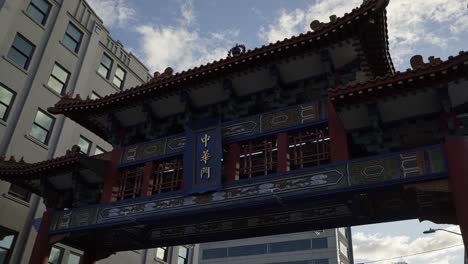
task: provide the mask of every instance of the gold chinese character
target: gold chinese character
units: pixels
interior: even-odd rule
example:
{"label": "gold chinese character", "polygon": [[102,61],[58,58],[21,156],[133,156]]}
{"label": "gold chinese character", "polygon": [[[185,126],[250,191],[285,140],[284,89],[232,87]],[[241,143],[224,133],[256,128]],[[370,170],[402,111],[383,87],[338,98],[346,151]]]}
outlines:
{"label": "gold chinese character", "polygon": [[204,147],[206,148],[209,140],[211,139],[211,136],[210,136],[206,134],[205,134],[203,138],[201,138],[202,143],[204,143]]}
{"label": "gold chinese character", "polygon": [[205,178],[210,179],[211,175],[211,167],[205,167],[201,168],[201,173],[200,178],[202,178],[203,180],[205,174],[206,176],[207,177]]}
{"label": "gold chinese character", "polygon": [[207,163],[211,157],[211,156],[208,149],[204,150],[203,151],[202,156],[200,160],[202,162],[205,164],[207,164]]}

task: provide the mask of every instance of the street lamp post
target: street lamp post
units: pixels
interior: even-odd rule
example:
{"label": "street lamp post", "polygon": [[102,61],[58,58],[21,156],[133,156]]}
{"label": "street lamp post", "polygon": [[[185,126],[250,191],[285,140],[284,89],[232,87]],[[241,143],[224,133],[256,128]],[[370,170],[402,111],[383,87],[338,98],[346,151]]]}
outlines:
{"label": "street lamp post", "polygon": [[[454,232],[449,230],[443,229],[434,229],[430,228],[429,230],[423,231],[423,234],[427,234],[434,233],[437,231],[443,231],[457,235],[462,236],[462,234],[460,233]],[[465,264],[468,264],[468,261],[466,253],[466,249],[465,248],[464,258]]]}

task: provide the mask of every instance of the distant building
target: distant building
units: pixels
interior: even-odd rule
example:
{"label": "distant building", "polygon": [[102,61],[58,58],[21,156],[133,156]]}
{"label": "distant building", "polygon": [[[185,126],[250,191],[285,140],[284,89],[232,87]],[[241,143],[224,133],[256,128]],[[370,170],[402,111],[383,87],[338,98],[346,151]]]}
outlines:
{"label": "distant building", "polygon": [[234,264],[337,264],[354,264],[352,251],[351,234],[350,228],[340,228],[338,229],[331,229],[318,232],[313,231],[261,237],[200,244],[199,264],[223,264],[227,263]]}

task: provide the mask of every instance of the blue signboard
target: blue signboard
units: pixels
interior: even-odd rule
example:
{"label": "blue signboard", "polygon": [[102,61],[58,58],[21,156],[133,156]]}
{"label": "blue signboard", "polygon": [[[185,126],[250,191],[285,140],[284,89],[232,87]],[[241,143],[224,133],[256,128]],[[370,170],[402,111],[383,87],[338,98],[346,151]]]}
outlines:
{"label": "blue signboard", "polygon": [[184,156],[184,175],[187,193],[201,193],[209,191],[221,190],[222,175],[221,171],[222,153],[221,132],[220,125],[208,128],[194,130],[190,129],[187,130],[187,147]]}

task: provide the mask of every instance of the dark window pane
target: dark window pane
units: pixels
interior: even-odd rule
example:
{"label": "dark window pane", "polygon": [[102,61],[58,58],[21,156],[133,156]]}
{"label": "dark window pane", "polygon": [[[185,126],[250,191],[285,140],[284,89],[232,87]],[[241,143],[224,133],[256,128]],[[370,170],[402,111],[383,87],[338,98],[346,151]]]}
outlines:
{"label": "dark window pane", "polygon": [[79,43],[81,40],[82,34],[83,34],[77,27],[72,24],[69,24],[67,30],[67,34],[77,42]]}
{"label": "dark window pane", "polygon": [[62,93],[64,87],[63,83],[59,82],[54,76],[50,76],[49,79],[48,83],[47,85],[55,91],[60,94]]}
{"label": "dark window pane", "polygon": [[[11,247],[13,243],[15,236],[14,234],[7,234],[9,235],[5,235],[0,242],[0,247],[6,249],[11,249]],[[1,239],[1,235],[0,237]]]}
{"label": "dark window pane", "polygon": [[32,131],[31,129],[30,135],[36,139],[43,143],[46,143],[47,141],[48,132],[42,128],[34,124],[33,123]]}
{"label": "dark window pane", "polygon": [[5,120],[7,108],[5,105],[1,104],[0,105],[0,119]]}
{"label": "dark window pane", "polygon": [[33,2],[34,4],[38,8],[45,14],[47,14],[48,13],[50,8],[50,4],[46,1],[42,0],[32,0],[32,4]]}
{"label": "dark window pane", "polygon": [[63,253],[63,249],[55,247],[52,247],[49,257],[48,263],[53,264],[58,264],[62,261],[61,260]]}
{"label": "dark window pane", "polygon": [[113,82],[117,87],[121,88],[122,82],[122,81],[116,78],[114,78]]}
{"label": "dark window pane", "polygon": [[76,52],[78,48],[78,43],[73,40],[72,38],[67,35],[64,36],[63,44],[68,48],[71,50]]}
{"label": "dark window pane", "polygon": [[77,254],[70,253],[69,256],[67,264],[80,264],[81,256],[79,255],[75,255]]}
{"label": "dark window pane", "polygon": [[102,58],[101,63],[103,65],[107,68],[110,69],[112,65],[112,61],[113,62],[111,58],[105,54],[104,54]]}
{"label": "dark window pane", "polygon": [[266,254],[267,252],[267,244],[260,244],[258,245],[240,246],[236,247],[232,247],[228,248],[228,253],[229,257],[244,256],[254,255],[261,254]]}
{"label": "dark window pane", "polygon": [[0,84],[0,102],[6,105],[9,105],[11,102],[13,97],[13,93],[12,92],[8,90]]}
{"label": "dark window pane", "polygon": [[98,73],[102,76],[106,78],[107,78],[108,74],[109,71],[102,65],[100,65],[98,69]]}
{"label": "dark window pane", "polygon": [[9,52],[8,54],[8,58],[10,59],[18,65],[24,68],[26,68],[27,67],[28,57],[25,56],[16,50],[17,49],[12,48]]}
{"label": "dark window pane", "polygon": [[328,247],[327,238],[314,238],[316,239],[312,239],[312,248],[315,249],[321,249],[326,248]]}
{"label": "dark window pane", "polygon": [[78,144],[79,148],[80,146],[80,151],[84,154],[88,155],[91,145],[91,141],[90,141],[85,138],[81,136],[80,136]]}
{"label": "dark window pane", "polygon": [[68,78],[69,73],[63,69],[63,68],[56,64],[53,69],[52,74],[53,75],[59,80],[63,83],[67,83],[66,82]]}
{"label": "dark window pane", "polygon": [[51,130],[50,129],[53,123],[53,119],[52,118],[41,111],[38,111],[35,119],[35,123],[39,125],[45,129]]}
{"label": "dark window pane", "polygon": [[106,152],[101,148],[97,146],[96,147],[94,155],[98,155]]}
{"label": "dark window pane", "polygon": [[227,248],[218,248],[216,249],[209,249],[203,250],[203,253],[202,258],[205,259],[223,258],[227,257]]}
{"label": "dark window pane", "polygon": [[8,250],[1,248],[0,249],[0,263],[2,264],[6,263],[5,264],[7,263],[7,259],[6,259],[8,254]]}
{"label": "dark window pane", "polygon": [[287,241],[283,242],[271,243],[270,246],[270,251],[271,253],[284,252],[293,251],[306,250],[310,249],[311,245],[310,244],[310,240],[307,239],[305,240]]}
{"label": "dark window pane", "polygon": [[26,13],[30,16],[36,21],[41,24],[43,24],[45,21],[46,16],[42,13],[39,9],[32,5],[29,5],[26,11]]}
{"label": "dark window pane", "polygon": [[24,55],[29,56],[30,56],[33,51],[33,46],[21,36],[17,35],[14,42],[14,47],[23,53]]}
{"label": "dark window pane", "polygon": [[8,194],[16,197],[27,202],[30,202],[31,192],[21,187],[14,184],[12,184],[9,189]]}
{"label": "dark window pane", "polygon": [[119,67],[117,67],[115,75],[121,80],[123,80],[125,76],[125,71],[123,70]]}

